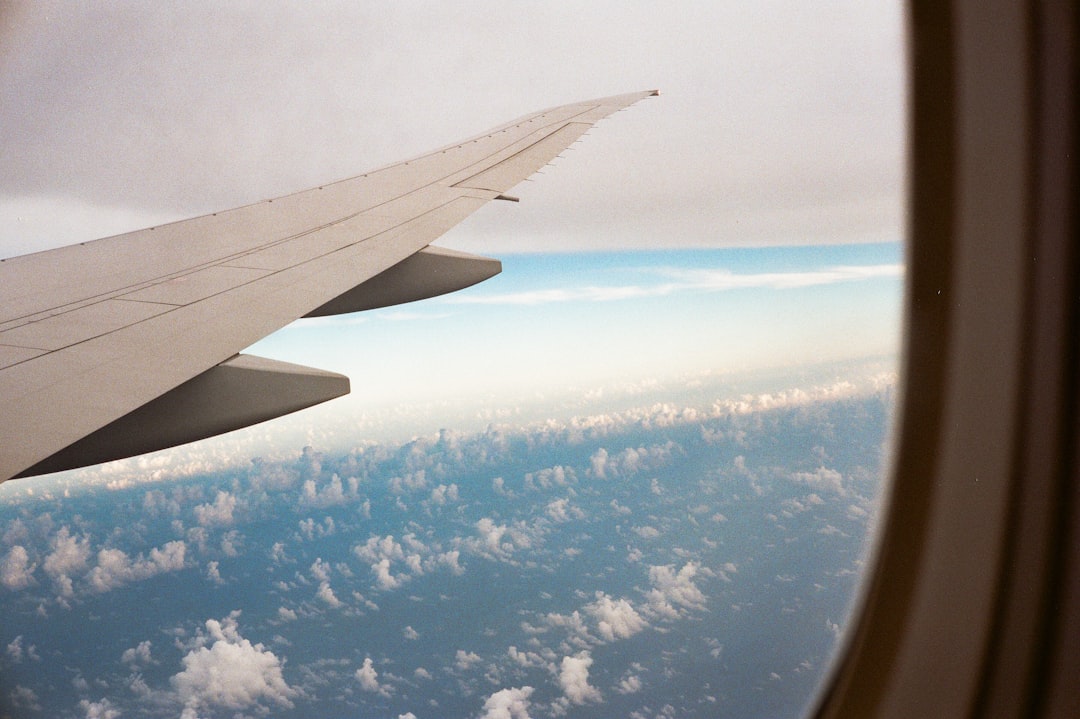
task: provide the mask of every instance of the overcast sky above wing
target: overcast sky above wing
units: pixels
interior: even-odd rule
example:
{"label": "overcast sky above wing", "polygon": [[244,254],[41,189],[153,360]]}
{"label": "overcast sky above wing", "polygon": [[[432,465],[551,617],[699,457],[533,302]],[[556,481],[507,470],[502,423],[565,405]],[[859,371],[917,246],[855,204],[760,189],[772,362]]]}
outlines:
{"label": "overcast sky above wing", "polygon": [[900,9],[892,4],[852,2],[684,3],[518,3],[501,1],[459,3],[325,3],[284,7],[263,3],[189,2],[180,7],[115,2],[105,7],[62,2],[3,5],[0,25],[0,255],[13,255],[279,195],[416,155],[537,109],[587,98],[657,87],[663,94],[599,125],[539,180],[519,189],[522,205],[484,208],[442,243],[481,252],[880,241],[897,240],[902,211],[903,73]]}

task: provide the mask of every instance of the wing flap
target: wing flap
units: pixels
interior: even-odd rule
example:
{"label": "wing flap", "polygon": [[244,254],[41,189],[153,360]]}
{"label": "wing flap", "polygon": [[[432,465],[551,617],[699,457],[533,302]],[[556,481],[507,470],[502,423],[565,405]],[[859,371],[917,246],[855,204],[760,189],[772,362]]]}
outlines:
{"label": "wing flap", "polygon": [[350,391],[348,378],[338,374],[250,355],[238,355],[197,376],[88,435],[22,472],[19,476],[28,476],[71,469],[133,456],[198,440],[282,416],[346,394]]}

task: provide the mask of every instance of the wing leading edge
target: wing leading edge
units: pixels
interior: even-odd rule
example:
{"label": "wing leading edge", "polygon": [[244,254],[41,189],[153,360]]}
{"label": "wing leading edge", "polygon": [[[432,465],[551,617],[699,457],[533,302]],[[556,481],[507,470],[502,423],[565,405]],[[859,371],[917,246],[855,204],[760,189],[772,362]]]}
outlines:
{"label": "wing leading edge", "polygon": [[430,297],[474,284],[499,272],[498,261],[427,246],[490,199],[511,199],[503,193],[547,164],[599,120],[657,92],[648,91],[571,104],[535,113],[454,145],[359,176],[260,203],[86,243],[0,261],[0,400],[6,420],[0,425],[0,480],[103,462],[200,439],[285,414],[348,393],[348,379],[339,375],[239,354],[241,350],[299,317],[349,312]]}

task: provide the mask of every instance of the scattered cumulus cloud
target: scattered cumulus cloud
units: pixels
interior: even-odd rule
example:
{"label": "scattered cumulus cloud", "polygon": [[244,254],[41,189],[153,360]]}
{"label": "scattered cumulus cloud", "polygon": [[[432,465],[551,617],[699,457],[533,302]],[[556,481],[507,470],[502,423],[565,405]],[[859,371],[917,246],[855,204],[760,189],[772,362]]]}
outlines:
{"label": "scattered cumulus cloud", "polygon": [[534,690],[530,685],[525,687],[503,689],[489,696],[485,701],[483,707],[483,713],[480,719],[529,719],[530,698]]}
{"label": "scattered cumulus cloud", "polygon": [[465,672],[478,664],[483,660],[478,654],[459,649],[455,655],[454,667],[459,671]]}
{"label": "scattered cumulus cloud", "polygon": [[302,488],[301,501],[304,505],[323,508],[341,504],[348,499],[339,475],[334,474],[326,485],[320,489],[312,478],[305,481]]}
{"label": "scattered cumulus cloud", "polygon": [[124,651],[121,657],[121,661],[127,664],[139,664],[146,665],[152,663],[151,650],[152,644],[150,640],[146,640],[139,643],[136,647],[130,648]]}
{"label": "scattered cumulus cloud", "polygon": [[520,523],[510,524],[499,524],[489,517],[485,517],[476,522],[475,527],[478,537],[471,538],[466,544],[475,554],[490,559],[512,562],[512,556],[517,549],[529,549],[533,543],[524,524]]}
{"label": "scattered cumulus cloud", "polygon": [[317,557],[315,562],[310,566],[310,572],[314,580],[324,582],[329,581],[329,577],[331,569],[329,564],[325,563],[320,557]]}
{"label": "scattered cumulus cloud", "polygon": [[201,504],[196,506],[194,510],[197,523],[202,526],[227,526],[232,524],[234,520],[233,513],[236,507],[237,501],[236,497],[228,491],[218,491],[215,500],[212,504]]}
{"label": "scattered cumulus cloud", "polygon": [[183,669],[170,679],[177,697],[183,706],[182,719],[194,719],[206,710],[224,709],[237,711],[262,706],[265,701],[288,709],[294,705],[291,700],[297,693],[283,678],[281,660],[260,643],[254,644],[240,634],[237,621],[240,612],[236,611],[220,621],[212,619],[205,621],[205,632],[200,635],[197,645],[182,658]]}
{"label": "scattered cumulus cloud", "polygon": [[72,575],[85,572],[90,554],[89,538],[72,536],[68,527],[63,526],[51,540],[50,545],[52,550],[46,557],[43,563],[43,569],[53,582],[62,597],[69,598],[73,596],[73,586]]}
{"label": "scattered cumulus cloud", "polygon": [[41,712],[42,708],[38,696],[31,688],[22,686],[17,684],[9,694],[12,708],[25,709],[35,712]]}
{"label": "scattered cumulus cloud", "polygon": [[646,525],[647,526],[634,527],[633,530],[637,535],[645,539],[652,539],[660,536],[661,532],[654,527]]}
{"label": "scattered cumulus cloud", "polygon": [[589,675],[589,668],[594,661],[588,652],[582,652],[576,655],[563,657],[558,677],[558,682],[566,697],[571,703],[579,705],[591,702],[602,702],[602,696],[600,691],[588,683]]}
{"label": "scattered cumulus cloud", "polygon": [[551,501],[546,507],[546,513],[554,522],[561,523],[576,519],[582,519],[586,516],[580,508],[571,505],[569,498],[561,498]]}
{"label": "scattered cumulus cloud", "polygon": [[724,269],[704,270],[667,268],[656,270],[675,280],[646,285],[637,284],[544,289],[494,294],[465,294],[448,296],[442,301],[455,304],[471,304],[529,306],[574,302],[594,303],[663,297],[686,292],[712,292],[756,288],[764,288],[781,290],[902,276],[904,272],[903,264],[879,264],[875,265],[839,266],[817,270],[785,272],[736,273]]}
{"label": "scattered cumulus cloud", "polygon": [[630,637],[645,629],[648,625],[647,621],[637,612],[629,601],[625,599],[614,599],[602,592],[597,592],[595,601],[585,607],[585,611],[597,621],[597,630],[601,637],[609,642]]}
{"label": "scattered cumulus cloud", "polygon": [[84,713],[85,719],[118,719],[122,716],[120,710],[114,707],[108,699],[104,698],[99,701],[94,702],[84,699],[79,701],[79,707]]}
{"label": "scattered cumulus cloud", "polygon": [[40,657],[37,652],[35,644],[29,644],[24,647],[22,635],[17,635],[6,647],[6,654],[16,664],[21,663],[25,658],[34,661],[40,661]]}
{"label": "scattered cumulus cloud", "polygon": [[441,484],[432,490],[431,495],[431,501],[437,505],[442,506],[449,502],[456,502],[459,498],[458,486],[455,484],[445,485]]}
{"label": "scattered cumulus cloud", "polygon": [[378,679],[379,674],[374,668],[371,658],[367,657],[360,668],[356,670],[355,677],[360,684],[362,691],[375,693],[388,698],[392,692],[391,688],[379,682]]}
{"label": "scattered cumulus cloud", "polygon": [[791,475],[792,480],[800,484],[804,484],[817,491],[828,491],[844,496],[843,478],[840,472],[822,466],[812,472],[796,472]]}
{"label": "scattered cumulus cloud", "polygon": [[117,549],[103,549],[98,552],[97,564],[86,577],[92,590],[100,593],[110,591],[131,582],[143,580],[162,573],[182,570],[184,568],[186,549],[185,541],[175,540],[150,551],[149,557],[144,558],[141,554],[133,561],[124,551]]}
{"label": "scattered cumulus cloud", "polygon": [[676,572],[673,565],[649,566],[649,578],[653,588],[646,593],[647,605],[644,610],[649,614],[669,619],[676,619],[682,616],[683,610],[703,609],[705,605],[705,596],[693,581],[700,567],[696,562],[689,562]]}
{"label": "scattered cumulus cloud", "polygon": [[319,587],[316,593],[316,597],[332,608],[337,608],[342,606],[344,604],[336,597],[329,583],[325,581],[320,583]]}
{"label": "scattered cumulus cloud", "polygon": [[0,584],[10,590],[18,590],[26,588],[34,582],[33,575],[37,565],[30,562],[29,555],[26,549],[21,545],[14,545],[0,563]]}

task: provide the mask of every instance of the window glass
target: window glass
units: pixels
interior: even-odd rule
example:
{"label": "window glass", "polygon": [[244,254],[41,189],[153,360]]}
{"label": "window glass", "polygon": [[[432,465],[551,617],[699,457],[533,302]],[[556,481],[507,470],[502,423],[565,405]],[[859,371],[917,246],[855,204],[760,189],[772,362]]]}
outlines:
{"label": "window glass", "polygon": [[207,7],[183,10],[54,6],[3,11],[0,132],[7,171],[0,179],[0,255],[10,256],[271,197],[415,155],[544,106],[658,86],[662,93],[606,120],[516,194],[521,204],[493,203],[442,238],[438,244],[502,258],[503,274],[468,290],[415,304],[295,323],[248,351],[350,375],[351,396],[271,423],[151,455],[0,485],[0,714],[90,716],[709,717],[799,717],[828,666],[851,610],[887,464],[901,326],[903,99],[902,26],[899,6],[777,2],[735,8],[704,4],[535,7],[498,3],[321,9]]}

